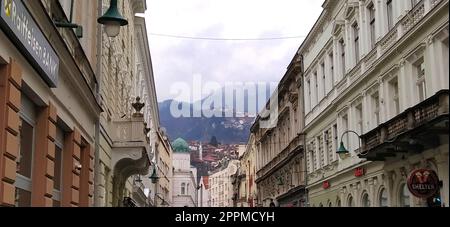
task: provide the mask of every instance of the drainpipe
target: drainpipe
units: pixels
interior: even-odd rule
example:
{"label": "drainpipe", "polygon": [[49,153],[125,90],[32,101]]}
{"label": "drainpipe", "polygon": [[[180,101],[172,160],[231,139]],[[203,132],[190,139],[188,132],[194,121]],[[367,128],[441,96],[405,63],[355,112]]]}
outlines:
{"label": "drainpipe", "polygon": [[[98,116],[95,127],[95,155],[94,178],[94,207],[101,207],[99,196],[100,198],[100,175],[101,171],[100,166],[100,126],[101,128],[100,120],[100,116]],[[101,80],[102,71],[101,66],[102,68],[102,45],[103,47],[102,25],[97,23],[97,67],[96,71],[97,77],[97,84],[96,97],[98,102],[102,101],[101,100],[101,86],[102,78]],[[103,11],[103,1],[98,1],[97,11],[98,15],[102,15]]]}

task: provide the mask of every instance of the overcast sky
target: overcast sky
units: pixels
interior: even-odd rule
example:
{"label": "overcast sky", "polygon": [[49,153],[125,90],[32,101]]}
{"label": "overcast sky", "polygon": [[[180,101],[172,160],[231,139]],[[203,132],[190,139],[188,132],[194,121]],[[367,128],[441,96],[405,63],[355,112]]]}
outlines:
{"label": "overcast sky", "polygon": [[[147,0],[147,8],[146,17],[157,92],[159,102],[174,98],[178,95],[169,93],[171,86],[177,82],[184,82],[192,86],[194,75],[201,75],[204,81],[211,81],[223,84],[227,82],[278,82],[283,76],[296,51],[305,37],[292,39],[255,41],[219,41],[184,39],[159,36],[152,34],[163,34],[180,36],[243,39],[306,36],[321,13],[323,0]],[[182,101],[191,101],[189,96],[178,98]]]}

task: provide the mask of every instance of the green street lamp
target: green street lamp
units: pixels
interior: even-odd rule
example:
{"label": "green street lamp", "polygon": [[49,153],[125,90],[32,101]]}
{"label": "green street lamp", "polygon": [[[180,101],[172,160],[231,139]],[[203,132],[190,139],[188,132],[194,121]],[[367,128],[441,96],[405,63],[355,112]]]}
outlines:
{"label": "green street lamp", "polygon": [[359,145],[359,149],[361,149],[361,136],[356,132],[351,130],[347,130],[349,131],[346,131],[342,134],[341,139],[340,147],[338,149],[336,153],[338,154],[341,159],[343,159],[347,156],[348,156],[350,152],[347,149],[344,144],[343,139],[344,136],[349,133],[353,133],[357,135],[358,137]]}
{"label": "green street lamp", "polygon": [[128,25],[128,22],[120,13],[117,6],[117,0],[111,0],[109,9],[106,12],[102,17],[98,18],[98,23],[102,24],[105,26],[105,30],[109,38],[110,37],[115,37],[119,34],[121,25],[122,26],[124,26]]}
{"label": "green street lamp", "polygon": [[159,178],[156,171],[156,165],[154,169],[153,168],[153,172],[152,175],[149,177],[154,185],[155,184],[159,181]]}

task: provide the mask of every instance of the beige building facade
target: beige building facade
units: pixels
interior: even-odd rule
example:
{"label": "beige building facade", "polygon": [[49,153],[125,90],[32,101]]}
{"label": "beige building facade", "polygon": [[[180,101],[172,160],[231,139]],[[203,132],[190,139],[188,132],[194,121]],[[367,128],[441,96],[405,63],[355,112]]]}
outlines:
{"label": "beige building facade", "polygon": [[[302,133],[304,124],[303,111],[302,65],[303,60],[300,55],[296,55],[289,66],[285,75],[278,86],[278,91],[272,95],[271,100],[277,98],[277,102],[278,108],[274,108],[264,111],[259,115],[251,129],[252,136],[254,138],[248,146],[256,146],[256,174],[255,179],[258,191],[258,206],[270,207],[279,206],[304,206],[306,199],[305,187],[306,183],[304,147],[304,137]],[[261,122],[266,120],[263,116],[275,117],[271,115],[276,115],[276,124],[272,128],[263,127]]]}

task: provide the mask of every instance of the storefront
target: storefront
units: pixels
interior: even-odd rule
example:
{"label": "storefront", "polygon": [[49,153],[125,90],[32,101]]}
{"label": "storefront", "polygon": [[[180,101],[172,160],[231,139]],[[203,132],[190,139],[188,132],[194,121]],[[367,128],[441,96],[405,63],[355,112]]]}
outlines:
{"label": "storefront", "polygon": [[96,121],[101,109],[96,100],[94,90],[96,83],[94,73],[80,45],[72,46],[78,54],[78,59],[73,58],[67,43],[75,43],[79,41],[73,32],[60,33],[54,25],[43,4],[39,1],[1,0],[0,17],[0,169],[0,206],[91,206],[93,197],[94,137]]}

